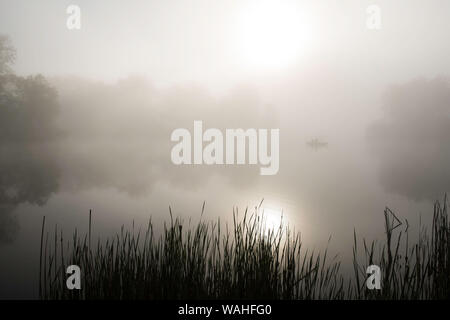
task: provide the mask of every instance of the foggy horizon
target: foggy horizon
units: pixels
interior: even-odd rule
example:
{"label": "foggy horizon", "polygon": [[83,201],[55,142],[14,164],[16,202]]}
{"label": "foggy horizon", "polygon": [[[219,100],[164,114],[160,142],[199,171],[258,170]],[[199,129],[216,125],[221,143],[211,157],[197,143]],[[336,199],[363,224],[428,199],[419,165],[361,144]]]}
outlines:
{"label": "foggy horizon", "polygon": [[[92,209],[94,238],[105,238],[117,233],[122,225],[145,227],[150,217],[160,229],[169,218],[169,205],[175,217],[184,219],[232,222],[234,208],[251,210],[261,202],[275,225],[282,220],[300,232],[306,246],[319,249],[326,247],[330,236],[329,251],[349,261],[354,230],[371,240],[383,238],[383,211],[387,206],[399,217],[408,220],[414,233],[419,233],[419,220],[425,225],[431,222],[434,202],[441,201],[450,189],[450,82],[449,1],[431,0],[425,5],[420,1],[289,1],[165,1],[135,1],[125,4],[119,1],[22,1],[0,0],[0,36],[16,53],[14,61],[5,61],[10,70],[0,70],[0,176],[0,298],[35,298],[41,224],[44,215],[50,231],[56,224],[69,238],[75,228],[86,231],[89,212]],[[194,133],[194,121],[203,121],[203,128],[234,129],[279,129],[279,170],[273,175],[260,175],[260,165],[175,165],[171,160],[171,133],[180,127]],[[381,8],[381,26],[374,31],[367,26],[367,7],[373,3]],[[81,9],[81,28],[72,30],[67,27],[67,7],[74,4]],[[24,112],[5,103],[23,93]],[[21,89],[11,88],[8,76],[14,76]],[[343,268],[352,269],[350,261]]]}

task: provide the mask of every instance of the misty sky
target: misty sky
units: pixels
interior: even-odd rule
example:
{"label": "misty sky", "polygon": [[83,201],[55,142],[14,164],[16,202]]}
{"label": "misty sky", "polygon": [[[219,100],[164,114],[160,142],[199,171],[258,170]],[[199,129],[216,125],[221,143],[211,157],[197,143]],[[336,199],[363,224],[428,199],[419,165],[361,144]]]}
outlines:
{"label": "misty sky", "polygon": [[[450,190],[450,144],[450,40],[450,2],[445,0],[419,1],[233,1],[86,1],[44,1],[0,0],[0,34],[9,37],[18,54],[12,71],[21,76],[42,74],[54,90],[37,103],[34,98],[27,102],[35,113],[24,122],[15,112],[0,111],[1,136],[0,169],[0,297],[29,297],[34,295],[41,220],[45,214],[51,227],[56,223],[70,233],[75,226],[85,229],[89,210],[93,208],[95,232],[99,235],[112,234],[121,224],[143,223],[151,216],[157,224],[168,218],[168,206],[185,219],[199,219],[202,204],[206,200],[206,217],[229,219],[234,207],[254,207],[264,198],[265,208],[276,213],[282,210],[287,221],[301,231],[304,241],[312,247],[323,247],[331,233],[334,239],[331,249],[345,257],[351,245],[353,227],[369,238],[382,237],[382,213],[386,205],[411,222],[429,219],[433,202]],[[202,120],[206,128],[280,128],[280,170],[276,176],[259,176],[259,166],[175,166],[170,160],[170,133],[177,128],[192,129],[194,120]],[[71,3],[81,7],[81,30],[68,30],[66,9]],[[368,30],[366,7],[375,3],[381,10],[381,30]],[[306,143],[315,138],[328,142],[328,147],[314,151]],[[10,202],[12,192],[19,194]]]}

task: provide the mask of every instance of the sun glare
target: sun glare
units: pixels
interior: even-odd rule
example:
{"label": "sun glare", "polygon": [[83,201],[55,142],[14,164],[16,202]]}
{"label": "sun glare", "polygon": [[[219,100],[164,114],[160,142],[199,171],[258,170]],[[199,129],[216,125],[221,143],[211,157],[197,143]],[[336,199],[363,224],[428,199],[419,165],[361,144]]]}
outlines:
{"label": "sun glare", "polygon": [[278,68],[285,67],[294,62],[299,57],[309,44],[311,34],[305,19],[304,14],[296,7],[280,1],[258,1],[253,5],[243,9],[239,17],[238,29],[239,49],[241,55],[246,65],[258,68]]}
{"label": "sun glare", "polygon": [[285,224],[285,219],[283,216],[282,209],[278,210],[271,208],[269,208],[265,207],[264,209],[263,207],[263,213],[264,223],[266,230],[266,232],[270,231],[274,231],[276,232],[279,228],[281,224],[281,226]]}

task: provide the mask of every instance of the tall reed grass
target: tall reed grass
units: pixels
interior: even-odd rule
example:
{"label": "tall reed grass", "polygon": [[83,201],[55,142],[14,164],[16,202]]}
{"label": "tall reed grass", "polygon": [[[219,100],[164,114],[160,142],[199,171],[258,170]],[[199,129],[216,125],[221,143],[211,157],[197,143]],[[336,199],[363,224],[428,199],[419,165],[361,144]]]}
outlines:
{"label": "tall reed grass", "polygon": [[[224,224],[219,220],[215,222],[200,221],[195,227],[186,226],[178,217],[174,219],[170,210],[170,223],[164,224],[163,233],[157,237],[151,219],[145,232],[122,229],[115,237],[92,243],[92,217],[89,213],[89,232],[81,236],[76,229],[71,240],[65,242],[62,232],[55,228],[52,234],[45,229],[45,217],[42,226],[39,278],[39,293],[41,299],[446,299],[450,298],[450,229],[447,212],[447,198],[441,203],[435,202],[430,236],[423,227],[417,240],[410,244],[408,220],[402,221],[387,207],[384,213],[386,238],[383,243],[359,241],[354,233],[353,257],[354,275],[349,278],[343,276],[338,256],[329,259],[328,249],[322,252],[310,251],[303,246],[299,234],[292,232],[288,225],[274,229],[266,229],[264,214],[258,206],[251,214],[247,209],[241,217],[235,209],[232,225]],[[65,269],[72,264],[80,266],[82,273],[82,290],[67,290]],[[369,290],[366,286],[366,267],[373,264],[380,266],[382,273],[381,290]]]}

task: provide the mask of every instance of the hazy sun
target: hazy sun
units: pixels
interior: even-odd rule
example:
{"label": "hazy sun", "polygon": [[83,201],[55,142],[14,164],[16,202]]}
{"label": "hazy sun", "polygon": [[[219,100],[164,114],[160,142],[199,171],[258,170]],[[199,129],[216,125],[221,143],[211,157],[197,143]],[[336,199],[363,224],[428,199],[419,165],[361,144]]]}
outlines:
{"label": "hazy sun", "polygon": [[263,208],[263,213],[264,223],[266,228],[266,232],[270,231],[274,231],[276,232],[279,228],[279,227],[284,225],[286,221],[284,217],[283,218],[282,210],[279,210],[271,208],[267,207]]}
{"label": "hazy sun", "polygon": [[284,67],[295,61],[295,60],[308,45],[311,34],[305,19],[304,15],[297,7],[281,1],[263,1],[258,1],[242,10],[239,16],[238,30],[239,50],[247,65],[259,68],[275,68]]}

